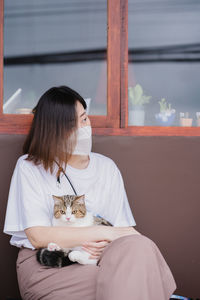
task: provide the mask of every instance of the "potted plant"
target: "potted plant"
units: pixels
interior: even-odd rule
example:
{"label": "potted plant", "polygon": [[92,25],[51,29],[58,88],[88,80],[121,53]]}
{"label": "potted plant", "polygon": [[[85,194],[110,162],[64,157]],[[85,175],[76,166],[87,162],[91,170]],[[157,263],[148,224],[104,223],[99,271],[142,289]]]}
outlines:
{"label": "potted plant", "polygon": [[144,104],[148,104],[151,97],[152,96],[148,96],[144,95],[143,90],[140,84],[138,84],[134,87],[130,87],[128,88],[129,100],[129,124],[131,125],[140,126],[144,126],[145,113],[144,108]]}
{"label": "potted plant", "polygon": [[185,113],[181,112],[180,115],[180,125],[184,127],[191,127],[192,125],[193,119],[191,118],[189,118],[189,113],[187,112]]}
{"label": "potted plant", "polygon": [[171,108],[171,104],[167,104],[167,102],[165,98],[162,98],[161,101],[158,102],[160,106],[160,112],[156,114],[155,115],[156,120],[159,125],[162,126],[171,126],[174,121],[175,117],[175,109],[173,109]]}

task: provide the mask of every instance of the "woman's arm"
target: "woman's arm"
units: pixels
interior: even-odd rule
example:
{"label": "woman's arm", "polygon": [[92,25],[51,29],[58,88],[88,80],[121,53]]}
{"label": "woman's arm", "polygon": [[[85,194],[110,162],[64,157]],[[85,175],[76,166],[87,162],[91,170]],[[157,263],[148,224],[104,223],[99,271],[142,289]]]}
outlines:
{"label": "woman's arm", "polygon": [[29,240],[34,247],[37,248],[47,247],[48,243],[52,242],[57,244],[63,248],[71,248],[80,245],[86,241],[97,241],[105,239],[109,236],[107,228],[100,228],[101,226],[79,227],[64,227],[38,226],[33,227],[24,230]]}
{"label": "woman's arm", "polygon": [[[90,253],[92,255],[88,258],[95,259],[99,259],[99,258],[101,254],[110,242],[111,241],[107,241],[103,240],[105,241],[95,242],[84,242],[82,245],[82,249]],[[139,234],[140,236],[140,233],[133,228],[135,230],[131,232],[134,234]]]}
{"label": "woman's arm", "polygon": [[105,240],[109,241],[113,241],[117,238],[127,235],[134,234],[139,234],[134,228],[130,227],[119,227],[101,226],[79,227],[62,227],[40,226],[36,226],[25,229],[25,234],[26,232],[27,237],[31,243],[35,248],[40,248],[47,247],[48,243],[53,242],[57,244],[63,248],[70,248],[81,245],[85,242],[96,242]]}

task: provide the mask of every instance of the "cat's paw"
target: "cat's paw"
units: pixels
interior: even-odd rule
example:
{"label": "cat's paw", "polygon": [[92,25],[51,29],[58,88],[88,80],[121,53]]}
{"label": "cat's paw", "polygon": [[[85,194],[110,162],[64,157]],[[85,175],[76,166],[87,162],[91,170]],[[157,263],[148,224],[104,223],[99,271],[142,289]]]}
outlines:
{"label": "cat's paw", "polygon": [[80,253],[79,251],[71,251],[68,255],[69,259],[74,262],[75,262],[79,259]]}
{"label": "cat's paw", "polygon": [[84,260],[85,261],[81,264],[86,264],[97,265],[97,261],[99,260],[96,259],[88,259]]}
{"label": "cat's paw", "polygon": [[97,264],[97,260],[95,259],[90,259],[88,258],[89,254],[87,253],[86,253],[79,251],[73,250],[75,251],[71,251],[68,255],[69,259],[74,262],[77,262],[84,265],[89,264],[97,265],[95,264]]}
{"label": "cat's paw", "polygon": [[50,251],[58,251],[62,249],[56,244],[51,242],[50,244],[49,242],[47,249]]}

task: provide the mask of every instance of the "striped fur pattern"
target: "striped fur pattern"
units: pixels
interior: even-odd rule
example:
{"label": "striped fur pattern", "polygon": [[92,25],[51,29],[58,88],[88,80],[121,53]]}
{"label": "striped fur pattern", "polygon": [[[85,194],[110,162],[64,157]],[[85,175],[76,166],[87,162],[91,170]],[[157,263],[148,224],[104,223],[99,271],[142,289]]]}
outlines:
{"label": "striped fur pattern", "polygon": [[[69,195],[57,196],[53,195],[54,203],[54,207],[53,226],[79,227],[99,225],[111,226],[113,225],[103,218],[99,216],[94,216],[89,212],[87,211],[85,203],[85,195],[79,195],[81,196],[73,195]],[[98,262],[94,259],[89,259],[90,254],[79,247],[76,247],[72,249],[66,249],[60,248],[58,244],[53,243],[49,243],[47,248],[42,248],[38,250],[36,254],[37,260],[40,264],[51,267],[61,267],[75,263],[86,264],[95,264]]]}

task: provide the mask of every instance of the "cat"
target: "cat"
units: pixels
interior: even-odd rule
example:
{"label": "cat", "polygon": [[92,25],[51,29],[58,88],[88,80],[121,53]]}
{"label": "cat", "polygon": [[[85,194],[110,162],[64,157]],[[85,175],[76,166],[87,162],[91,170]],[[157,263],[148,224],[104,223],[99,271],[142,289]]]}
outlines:
{"label": "cat", "polygon": [[[74,195],[54,196],[53,194],[54,203],[53,226],[60,226],[75,227],[101,225],[109,226],[113,226],[110,222],[99,216],[93,216],[93,214],[87,211],[85,203],[85,195],[78,196]],[[40,248],[36,253],[36,257],[38,262],[43,265],[51,267],[63,267],[74,263],[87,264],[92,264],[96,265],[98,260],[94,259],[89,259],[90,254],[79,247],[75,247],[71,249],[64,249],[60,248],[57,244],[53,243],[49,243],[47,248]]]}

